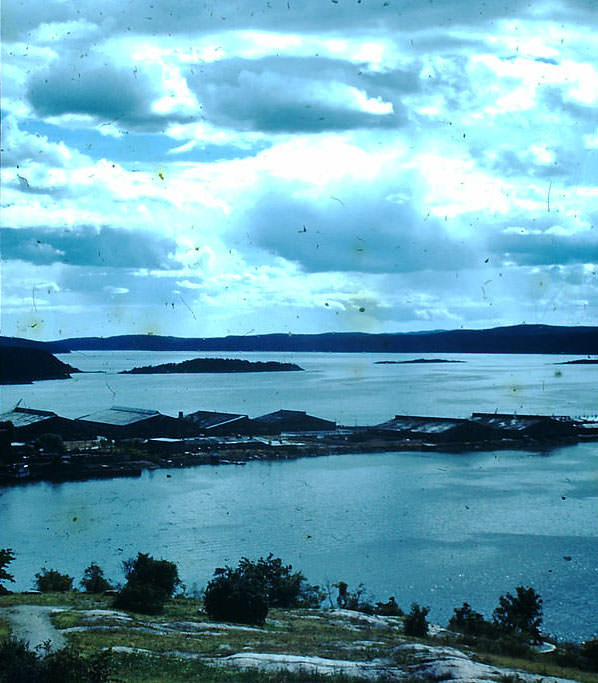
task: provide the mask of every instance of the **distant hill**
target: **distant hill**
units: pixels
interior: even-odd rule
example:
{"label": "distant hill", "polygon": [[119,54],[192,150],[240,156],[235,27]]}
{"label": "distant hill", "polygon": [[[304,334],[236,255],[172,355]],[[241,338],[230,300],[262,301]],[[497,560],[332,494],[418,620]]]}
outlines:
{"label": "distant hill", "polygon": [[[140,335],[126,335],[103,338],[99,337],[73,338],[47,343],[53,352],[65,352],[69,350],[140,350],[163,351],[318,352],[434,353],[516,353],[598,355],[598,327],[575,327],[536,325],[518,325],[482,330],[462,330],[404,333],[369,334],[364,333],[282,334],[272,334],[248,336],[233,336],[210,338],[180,338],[168,336]],[[11,345],[5,340],[3,345]]]}
{"label": "distant hill", "polygon": [[152,366],[137,367],[130,370],[123,371],[119,374],[157,374],[180,373],[236,373],[259,372],[295,371],[303,371],[301,367],[293,363],[282,363],[274,361],[260,362],[251,362],[246,360],[210,358],[199,358],[178,363],[169,363]]}
{"label": "distant hill", "polygon": [[64,363],[45,350],[33,347],[5,346],[0,349],[0,384],[15,384],[30,383],[37,380],[64,379],[70,378],[72,372],[80,372],[76,368]]}

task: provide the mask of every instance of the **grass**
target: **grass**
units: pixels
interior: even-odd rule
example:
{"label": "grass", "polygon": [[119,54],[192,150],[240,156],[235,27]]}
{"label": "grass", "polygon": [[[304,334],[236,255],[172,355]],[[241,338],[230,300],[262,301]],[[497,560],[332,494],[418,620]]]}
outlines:
{"label": "grass", "polygon": [[72,607],[79,609],[110,609],[112,598],[99,594],[91,594],[80,592],[50,592],[48,593],[31,594],[23,593],[12,593],[5,595],[0,595],[0,606],[25,605],[60,606]]}
{"label": "grass", "polygon": [[[89,629],[64,634],[70,644],[85,654],[105,648],[123,646],[151,651],[151,655],[131,653],[113,653],[115,675],[112,680],[121,682],[233,681],[295,682],[324,681],[328,683],[348,683],[353,680],[345,676],[315,676],[285,672],[268,674],[261,671],[241,671],[211,667],[196,659],[173,656],[172,652],[186,652],[205,657],[220,657],[244,651],[318,656],[331,659],[362,661],[385,659],[402,669],[418,659],[411,651],[397,651],[396,646],[405,642],[422,642],[433,646],[448,645],[475,652],[478,660],[497,667],[527,671],[538,675],[571,678],[584,683],[598,683],[598,675],[557,665],[550,655],[531,653],[529,659],[489,653],[471,644],[465,645],[452,638],[407,638],[403,633],[401,619],[390,620],[385,626],[360,621],[359,614],[344,620],[327,611],[302,609],[294,610],[271,609],[263,629],[251,630],[218,628],[198,630],[182,625],[175,626],[175,622],[210,623],[202,608],[202,602],[193,598],[176,598],[167,602],[163,614],[150,616],[128,613],[131,621],[123,621],[110,614],[94,615],[93,619],[86,617],[85,610],[98,609],[112,610],[113,597],[81,593],[51,593],[38,595],[15,594],[0,596],[0,607],[21,604],[32,604],[65,607],[64,611],[51,615],[54,626],[60,629],[89,625]],[[8,633],[9,627],[7,620],[0,620],[0,635]],[[174,629],[167,632],[158,629]]]}
{"label": "grass", "polygon": [[497,667],[504,668],[518,669],[543,676],[549,676],[565,678],[573,678],[581,683],[598,683],[598,673],[594,673],[561,666],[550,660],[550,654],[538,655],[532,660],[480,652],[476,658],[480,661]]}

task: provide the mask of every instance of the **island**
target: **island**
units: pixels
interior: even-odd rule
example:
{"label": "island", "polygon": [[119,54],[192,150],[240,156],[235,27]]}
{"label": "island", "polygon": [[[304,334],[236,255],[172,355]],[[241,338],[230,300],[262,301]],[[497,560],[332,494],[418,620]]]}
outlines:
{"label": "island", "polygon": [[69,379],[72,373],[81,372],[76,368],[63,362],[47,351],[42,349],[14,346],[2,348],[0,368],[0,384],[29,384],[34,381],[41,380]]}
{"label": "island", "polygon": [[304,371],[301,367],[293,363],[286,363],[274,361],[256,362],[238,359],[208,358],[198,358],[177,363],[169,363],[152,366],[143,366],[123,371],[118,374],[158,374],[181,373],[238,373]]}
{"label": "island", "polygon": [[436,359],[430,359],[418,358],[420,359],[415,359],[403,361],[375,361],[375,364],[425,364],[448,363],[463,363],[466,361],[458,360]]}

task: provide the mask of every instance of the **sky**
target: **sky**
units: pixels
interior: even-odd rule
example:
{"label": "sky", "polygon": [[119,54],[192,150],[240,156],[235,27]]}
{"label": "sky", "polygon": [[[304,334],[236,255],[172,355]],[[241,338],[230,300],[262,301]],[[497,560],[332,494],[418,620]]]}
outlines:
{"label": "sky", "polygon": [[1,334],[39,339],[145,333],[195,337],[276,332],[311,333],[334,331],[388,332],[487,327],[516,324],[592,325],[598,320],[598,52],[596,48],[598,0],[517,1],[411,0],[218,0],[6,0],[2,3]]}

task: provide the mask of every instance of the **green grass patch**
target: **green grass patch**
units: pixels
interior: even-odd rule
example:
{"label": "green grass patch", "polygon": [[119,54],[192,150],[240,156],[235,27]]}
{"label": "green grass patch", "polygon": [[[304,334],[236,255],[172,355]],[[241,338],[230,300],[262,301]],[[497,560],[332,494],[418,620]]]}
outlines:
{"label": "green grass patch", "polygon": [[63,593],[42,593],[38,594],[18,593],[13,593],[6,595],[0,595],[0,607],[4,606],[25,605],[58,606],[71,607],[79,609],[110,609],[112,598],[107,596],[75,592],[65,592]]}
{"label": "green grass patch", "polygon": [[10,624],[8,620],[0,617],[0,639],[3,639],[9,636],[11,632]]}
{"label": "green grass patch", "polygon": [[82,625],[84,622],[84,613],[74,611],[67,610],[58,612],[50,614],[50,619],[54,627],[58,629],[62,629],[74,627]]}
{"label": "green grass patch", "polygon": [[500,655],[477,652],[477,659],[482,662],[498,667],[505,668],[518,669],[538,675],[539,677],[548,676],[572,679],[581,683],[598,683],[598,673],[586,672],[576,669],[560,666],[550,660],[550,655],[537,655],[531,660]]}

